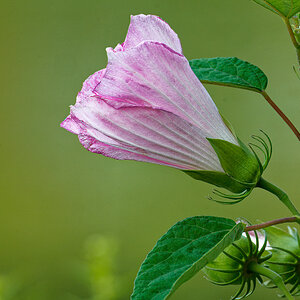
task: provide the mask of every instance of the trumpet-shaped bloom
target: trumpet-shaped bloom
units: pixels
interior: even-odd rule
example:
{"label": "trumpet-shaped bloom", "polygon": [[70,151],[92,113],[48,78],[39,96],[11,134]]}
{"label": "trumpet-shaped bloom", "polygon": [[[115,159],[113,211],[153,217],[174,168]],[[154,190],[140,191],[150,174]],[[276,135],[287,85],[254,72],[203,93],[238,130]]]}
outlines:
{"label": "trumpet-shaped bloom", "polygon": [[190,68],[188,60],[183,56],[179,38],[166,22],[155,16],[138,15],[132,17],[128,32],[124,43],[107,49],[108,61],[106,69],[101,70],[90,76],[84,83],[82,89],[78,94],[76,104],[71,107],[70,115],[62,122],[61,126],[71,132],[77,134],[82,145],[89,151],[117,159],[135,160],[160,164],[187,170],[203,170],[224,172],[217,155],[207,138],[220,139],[238,145],[235,137],[224,123],[215,104],[201,83]]}

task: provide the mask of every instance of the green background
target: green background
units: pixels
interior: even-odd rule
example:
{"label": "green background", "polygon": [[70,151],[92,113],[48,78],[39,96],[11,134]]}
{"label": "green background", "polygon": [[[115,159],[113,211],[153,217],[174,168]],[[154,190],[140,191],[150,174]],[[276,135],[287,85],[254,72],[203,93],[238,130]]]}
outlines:
{"label": "green background", "polygon": [[[208,201],[206,197],[212,186],[193,180],[182,172],[166,167],[130,161],[118,161],[90,153],[81,147],[76,136],[60,128],[59,124],[69,113],[68,106],[75,103],[75,97],[86,77],[105,66],[107,61],[105,48],[124,41],[131,14],[156,14],[166,20],[179,35],[186,58],[225,56],[236,56],[260,66],[269,77],[269,94],[299,127],[299,83],[291,67],[296,62],[294,50],[285,27],[279,17],[247,0],[191,0],[113,1],[91,0],[15,1],[2,1],[0,16],[1,97],[0,186],[1,207],[0,215],[0,299],[35,300],[104,299],[129,299],[136,273],[147,252],[154,246],[156,240],[174,223],[186,217],[196,215],[215,215],[229,217],[244,216],[253,221],[287,216],[288,212],[272,195],[257,189],[245,201],[235,206],[224,206]],[[249,136],[263,129],[271,136],[274,146],[274,155],[265,177],[285,189],[299,207],[299,144],[291,132],[260,95],[247,91],[222,87],[206,86],[220,110],[233,125],[239,136],[246,142],[250,141]],[[200,273],[176,292],[172,299],[229,299],[234,289],[214,286],[203,279]],[[274,299],[276,291],[259,288],[252,299]],[[108,250],[103,251],[103,243]]]}

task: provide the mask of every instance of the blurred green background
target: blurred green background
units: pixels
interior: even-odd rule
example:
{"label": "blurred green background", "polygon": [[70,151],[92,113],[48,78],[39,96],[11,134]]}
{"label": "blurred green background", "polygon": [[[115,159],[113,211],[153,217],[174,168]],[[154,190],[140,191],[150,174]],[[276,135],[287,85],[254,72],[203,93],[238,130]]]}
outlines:
{"label": "blurred green background", "polygon": [[[169,23],[181,39],[185,55],[189,58],[224,56],[236,56],[260,66],[269,77],[269,93],[299,128],[299,83],[291,67],[296,63],[294,50],[285,27],[279,17],[247,0],[162,0],[143,1],[63,0],[13,0],[2,2],[0,14],[1,48],[1,88],[0,195],[1,199],[0,220],[0,300],[72,300],[87,299],[100,300],[129,299],[136,273],[147,252],[153,247],[157,239],[174,223],[186,217],[196,215],[216,215],[230,217],[244,216],[253,221],[286,216],[288,212],[273,196],[257,189],[243,202],[235,206],[222,206],[205,199],[212,186],[191,179],[183,173],[171,168],[130,161],[117,161],[90,153],[81,146],[76,136],[60,128],[59,124],[67,115],[84,80],[95,71],[104,67],[107,61],[105,48],[124,41],[131,14],[145,13],[159,15]],[[251,92],[221,87],[206,86],[221,111],[231,121],[240,137],[247,142],[250,135],[262,129],[269,133],[274,144],[274,155],[265,177],[281,186],[299,206],[299,147],[296,138],[260,95]],[[172,299],[230,299],[233,289],[213,286],[200,273],[176,292]],[[274,299],[276,292],[259,288],[252,299]]]}

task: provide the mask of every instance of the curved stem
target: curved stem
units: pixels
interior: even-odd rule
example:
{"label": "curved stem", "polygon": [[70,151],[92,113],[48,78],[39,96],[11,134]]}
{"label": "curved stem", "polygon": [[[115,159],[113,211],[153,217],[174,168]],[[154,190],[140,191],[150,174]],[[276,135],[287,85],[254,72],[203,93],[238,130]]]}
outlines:
{"label": "curved stem", "polygon": [[287,194],[282,190],[276,186],[262,178],[261,178],[258,183],[257,186],[270,192],[277,196],[280,201],[291,211],[293,215],[295,215],[300,216],[300,214],[297,209],[289,198]]}
{"label": "curved stem", "polygon": [[299,216],[295,216],[293,217],[289,217],[277,219],[269,221],[259,224],[249,226],[245,227],[244,231],[246,232],[256,230],[262,229],[268,227],[275,225],[286,223],[291,223],[295,222],[299,224],[300,224],[300,218]]}
{"label": "curved stem", "polygon": [[271,106],[278,114],[290,128],[294,133],[300,142],[300,133],[291,121],[283,112],[273,101],[267,93],[266,91],[262,91],[261,93],[262,95]]}
{"label": "curved stem", "polygon": [[248,265],[248,269],[253,272],[256,273],[257,273],[268,278],[281,290],[288,300],[292,300],[294,299],[290,293],[285,285],[283,280],[281,276],[275,272],[255,262],[253,262]]}

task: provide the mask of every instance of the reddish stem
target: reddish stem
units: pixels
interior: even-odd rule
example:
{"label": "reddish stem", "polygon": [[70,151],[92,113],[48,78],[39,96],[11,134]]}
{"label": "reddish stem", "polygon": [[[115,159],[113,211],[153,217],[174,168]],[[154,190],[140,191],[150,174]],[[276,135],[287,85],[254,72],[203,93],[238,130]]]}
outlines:
{"label": "reddish stem", "polygon": [[295,217],[297,216],[293,217],[289,217],[278,219],[273,220],[259,224],[248,226],[244,229],[245,232],[262,229],[263,228],[269,227],[275,225],[286,223],[296,222],[298,223],[300,222],[299,217]]}
{"label": "reddish stem", "polygon": [[290,120],[283,112],[272,100],[266,92],[267,91],[262,91],[261,93],[263,96],[271,106],[280,116],[290,128],[294,133],[300,142],[300,133]]}

